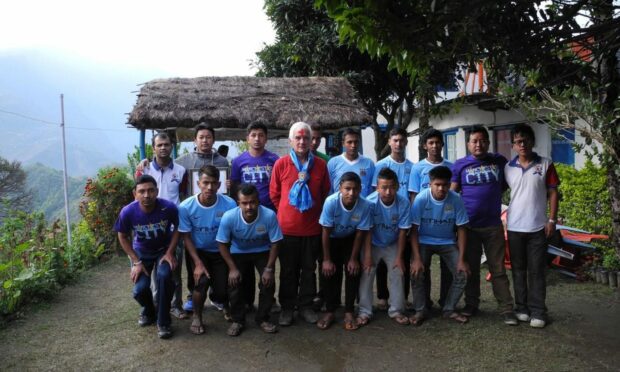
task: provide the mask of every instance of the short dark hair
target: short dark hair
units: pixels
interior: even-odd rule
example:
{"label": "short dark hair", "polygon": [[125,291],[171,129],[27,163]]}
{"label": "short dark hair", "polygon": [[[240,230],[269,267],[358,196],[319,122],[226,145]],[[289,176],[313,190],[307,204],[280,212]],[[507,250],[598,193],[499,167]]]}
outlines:
{"label": "short dark hair", "polygon": [[352,128],[348,127],[343,130],[342,137],[343,142],[347,135],[354,135],[358,137],[359,138],[361,138],[361,135],[359,131],[354,128]]}
{"label": "short dark hair", "polygon": [[239,194],[246,196],[251,196],[255,194],[258,199],[258,191],[255,185],[247,183],[242,183],[244,184],[239,185],[237,192]]}
{"label": "short dark hair", "polygon": [[150,175],[142,174],[144,175],[142,175],[136,179],[134,186],[134,190],[136,189],[138,185],[148,183],[152,183],[157,189],[157,183],[155,179],[155,178]]}
{"label": "short dark hair", "polygon": [[385,167],[380,170],[377,176],[377,179],[391,180],[397,182],[398,182],[398,177],[396,173],[392,170],[389,168]]}
{"label": "short dark hair", "polygon": [[361,187],[361,181],[360,176],[353,172],[345,172],[341,177],[339,183],[339,185],[341,185],[345,182],[354,182],[359,187]]}
{"label": "short dark hair", "polygon": [[202,130],[208,130],[211,134],[214,139],[215,139],[215,132],[213,127],[209,125],[205,122],[202,122],[197,125],[196,125],[194,129],[195,133],[195,138],[197,138],[198,132]]}
{"label": "short dark hair", "polygon": [[472,127],[471,128],[469,132],[469,137],[476,133],[482,133],[487,141],[490,137],[489,136],[488,130],[484,127],[480,125],[476,125]]}
{"label": "short dark hair", "polygon": [[171,143],[172,145],[172,140],[170,136],[165,132],[157,132],[152,138],[152,145],[154,148],[155,144],[155,140],[158,138],[162,140],[169,140]]}
{"label": "short dark hair", "polygon": [[433,168],[432,168],[429,173],[429,179],[432,181],[436,179],[446,180],[450,180],[452,176],[452,172],[451,171],[448,167],[444,166],[438,166]]}
{"label": "short dark hair", "polygon": [[262,130],[266,136],[268,133],[268,129],[266,125],[261,123],[252,123],[248,125],[247,130],[247,134],[250,134],[251,131],[256,130]]}
{"label": "short dark hair", "polygon": [[199,179],[203,175],[214,178],[219,181],[220,177],[220,173],[218,169],[215,166],[211,165],[207,165],[200,168],[198,173]]}
{"label": "short dark hair", "polygon": [[422,134],[421,139],[421,144],[426,144],[427,140],[431,138],[439,138],[442,144],[443,144],[443,134],[438,130],[434,128],[429,128]]}
{"label": "short dark hair", "polygon": [[408,137],[408,133],[407,132],[404,128],[399,127],[397,128],[393,128],[389,133],[389,137],[400,135],[406,138]]}
{"label": "short dark hair", "polygon": [[319,124],[314,123],[309,126],[311,126],[311,130],[313,131],[317,131],[322,132],[322,130]]}
{"label": "short dark hair", "polygon": [[511,137],[511,142],[515,143],[514,142],[514,139],[516,135],[520,135],[524,137],[529,137],[535,144],[535,135],[534,131],[532,127],[526,124],[522,123],[518,124],[517,124],[513,127],[512,128],[510,133]]}

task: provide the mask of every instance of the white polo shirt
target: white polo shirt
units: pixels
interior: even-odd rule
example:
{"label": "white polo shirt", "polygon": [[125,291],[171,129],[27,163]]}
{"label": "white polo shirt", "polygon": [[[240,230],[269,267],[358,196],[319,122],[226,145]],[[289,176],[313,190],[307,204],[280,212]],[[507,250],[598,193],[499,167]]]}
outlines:
{"label": "white polo shirt", "polygon": [[142,174],[154,177],[157,183],[158,191],[158,197],[165,199],[174,203],[178,206],[180,203],[180,192],[185,192],[187,177],[186,171],[184,167],[172,161],[170,163],[167,167],[160,167],[156,161],[151,161],[149,167],[143,169],[142,173],[136,172],[136,177],[138,177]]}
{"label": "white polo shirt", "polygon": [[523,168],[518,161],[518,156],[506,164],[504,171],[506,181],[511,190],[511,199],[508,210],[507,219],[507,229],[511,231],[520,232],[534,232],[539,231],[544,228],[548,220],[547,215],[547,190],[550,188],[556,188],[561,183],[551,159],[541,157],[534,153],[534,159],[527,168]]}

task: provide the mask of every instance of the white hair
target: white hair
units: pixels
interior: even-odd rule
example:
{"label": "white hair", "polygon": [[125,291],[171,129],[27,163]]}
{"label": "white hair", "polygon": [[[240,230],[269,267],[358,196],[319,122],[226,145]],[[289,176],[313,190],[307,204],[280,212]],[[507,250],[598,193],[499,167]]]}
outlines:
{"label": "white hair", "polygon": [[309,124],[300,121],[295,123],[291,125],[289,132],[289,139],[292,140],[294,139],[295,133],[296,132],[300,130],[305,130],[308,135],[309,139],[311,136],[311,127]]}

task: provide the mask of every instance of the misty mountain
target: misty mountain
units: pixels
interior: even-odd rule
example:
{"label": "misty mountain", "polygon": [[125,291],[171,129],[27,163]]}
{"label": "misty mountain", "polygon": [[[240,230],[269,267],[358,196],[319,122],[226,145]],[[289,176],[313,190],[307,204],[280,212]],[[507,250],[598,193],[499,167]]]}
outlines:
{"label": "misty mountain", "polygon": [[118,66],[99,65],[67,55],[38,51],[0,52],[0,130],[3,142],[0,148],[0,155],[10,160],[19,160],[24,165],[40,163],[55,169],[62,169],[60,93],[64,93],[68,174],[72,176],[94,175],[101,166],[115,164],[126,164],[126,156],[138,142],[138,131],[126,127],[127,114],[135,103],[139,84],[155,78],[165,77],[162,72],[130,71]]}
{"label": "misty mountain", "polygon": [[[48,221],[59,219],[65,221],[64,196],[64,183],[62,171],[53,169],[38,163],[23,168],[27,175],[26,182],[26,186],[31,192],[33,196],[32,205],[32,210],[35,211],[43,212]],[[71,223],[78,221],[82,218],[79,212],[79,203],[82,196],[87,179],[86,177],[68,177],[68,193],[70,216]]]}

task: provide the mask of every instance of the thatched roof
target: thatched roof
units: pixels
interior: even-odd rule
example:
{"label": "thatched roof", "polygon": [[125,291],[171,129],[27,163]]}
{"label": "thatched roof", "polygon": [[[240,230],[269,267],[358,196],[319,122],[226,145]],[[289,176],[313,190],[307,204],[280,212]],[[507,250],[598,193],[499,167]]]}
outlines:
{"label": "thatched roof", "polygon": [[179,128],[191,128],[201,122],[205,122],[219,129],[217,139],[237,139],[241,133],[244,137],[246,127],[251,123],[264,123],[269,129],[271,138],[276,133],[285,133],[290,125],[298,120],[320,124],[323,130],[330,130],[369,123],[372,120],[346,78],[330,77],[263,78],[253,77],[202,77],[200,78],[184,78],[158,79],[145,83],[139,92],[137,102],[129,116],[128,123],[137,129],[175,130]]}

